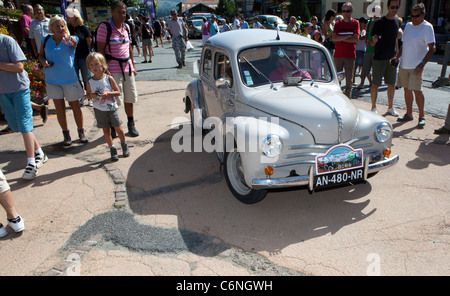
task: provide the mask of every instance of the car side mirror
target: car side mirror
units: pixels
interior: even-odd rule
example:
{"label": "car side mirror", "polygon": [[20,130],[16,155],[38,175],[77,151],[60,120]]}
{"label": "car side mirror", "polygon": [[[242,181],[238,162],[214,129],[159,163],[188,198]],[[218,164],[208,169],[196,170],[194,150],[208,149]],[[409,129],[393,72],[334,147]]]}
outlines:
{"label": "car side mirror", "polygon": [[224,87],[231,88],[231,79],[226,77],[227,78],[220,78],[216,80],[215,84],[217,88],[222,88]]}
{"label": "car side mirror", "polygon": [[337,74],[339,82],[340,82],[345,79],[345,72],[338,72]]}

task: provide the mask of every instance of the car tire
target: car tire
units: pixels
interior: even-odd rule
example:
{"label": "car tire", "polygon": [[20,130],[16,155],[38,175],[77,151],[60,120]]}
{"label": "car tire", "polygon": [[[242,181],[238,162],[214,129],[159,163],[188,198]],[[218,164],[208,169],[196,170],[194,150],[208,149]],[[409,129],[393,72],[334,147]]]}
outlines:
{"label": "car tire", "polygon": [[245,181],[242,169],[241,154],[235,149],[230,152],[226,152],[224,158],[224,166],[225,178],[228,186],[230,190],[237,199],[243,203],[248,204],[252,204],[257,203],[261,201],[265,198],[267,194],[267,190],[255,190],[248,187]]}

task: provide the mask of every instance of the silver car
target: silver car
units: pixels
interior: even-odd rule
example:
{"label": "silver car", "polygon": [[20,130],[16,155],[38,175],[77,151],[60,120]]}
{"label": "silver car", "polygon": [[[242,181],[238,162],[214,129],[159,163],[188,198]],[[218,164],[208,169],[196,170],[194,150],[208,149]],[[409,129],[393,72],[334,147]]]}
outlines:
{"label": "silver car", "polygon": [[391,156],[392,126],[385,118],[373,112],[356,108],[351,101],[341,91],[339,80],[343,73],[336,73],[331,57],[326,48],[310,39],[293,34],[268,30],[251,29],[226,32],[210,38],[203,47],[199,68],[199,77],[188,85],[183,99],[186,113],[190,113],[192,131],[197,147],[202,146],[203,151],[215,151],[223,164],[226,181],[233,195],[243,203],[251,204],[261,201],[270,189],[303,186],[313,191],[349,183],[364,181],[378,172],[397,163],[399,156]]}

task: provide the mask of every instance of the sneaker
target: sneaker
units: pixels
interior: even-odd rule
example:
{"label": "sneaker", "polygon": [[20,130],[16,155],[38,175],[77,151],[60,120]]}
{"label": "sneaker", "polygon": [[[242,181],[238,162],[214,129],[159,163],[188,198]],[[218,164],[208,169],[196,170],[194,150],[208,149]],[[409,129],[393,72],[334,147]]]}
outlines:
{"label": "sneaker", "polygon": [[73,143],[72,142],[70,134],[70,131],[68,130],[64,131],[62,131],[63,133],[64,138],[63,143],[64,146],[69,146]]}
{"label": "sneaker", "polygon": [[80,98],[79,101],[80,106],[83,106],[84,104],[84,102],[85,98],[83,97],[84,98]]}
{"label": "sneaker", "polygon": [[450,129],[444,128],[446,127],[442,127],[438,129],[436,129],[434,130],[434,134],[450,134]]}
{"label": "sneaker", "polygon": [[13,219],[7,219],[8,221],[8,225],[16,232],[22,232],[24,229],[25,231],[24,220],[20,215],[17,218]]}
{"label": "sneaker", "polygon": [[1,223],[0,224],[0,238],[5,237],[7,234],[8,236],[8,233]]}
{"label": "sneaker", "polygon": [[387,112],[391,115],[397,117],[399,116],[398,111],[397,113],[395,109],[394,108],[394,107],[392,107],[388,109]]}
{"label": "sneaker", "polygon": [[378,114],[377,109],[378,108],[372,108],[371,111]]}
{"label": "sneaker", "polygon": [[78,128],[78,135],[81,143],[87,143],[88,141],[88,140],[85,135],[84,132],[85,132],[84,128],[80,128],[79,130]]}
{"label": "sneaker", "polygon": [[139,132],[136,130],[134,121],[130,121],[132,122],[128,122],[128,132],[129,136],[134,137],[135,137],[139,136]]}
{"label": "sneaker", "polygon": [[118,161],[119,159],[117,152],[117,149],[114,147],[110,147],[111,161]]}
{"label": "sneaker", "polygon": [[36,168],[39,169],[44,163],[48,161],[48,157],[45,153],[41,155],[41,154],[36,153],[35,156]]}
{"label": "sneaker", "polygon": [[88,105],[89,107],[93,107],[93,100],[88,100]]}
{"label": "sneaker", "polygon": [[38,173],[37,168],[31,164],[28,164],[26,167],[24,172],[22,176],[22,179],[29,180],[33,180],[35,178]]}
{"label": "sneaker", "polygon": [[408,116],[410,115],[406,114],[402,117],[400,117],[396,120],[399,122],[403,122],[412,121],[414,119],[413,116]]}
{"label": "sneaker", "polygon": [[123,156],[126,157],[130,156],[130,152],[128,146],[126,142],[121,142],[122,152],[123,152]]}
{"label": "sneaker", "polygon": [[424,117],[420,117],[419,119],[418,126],[419,128],[423,128],[425,125],[425,119]]}

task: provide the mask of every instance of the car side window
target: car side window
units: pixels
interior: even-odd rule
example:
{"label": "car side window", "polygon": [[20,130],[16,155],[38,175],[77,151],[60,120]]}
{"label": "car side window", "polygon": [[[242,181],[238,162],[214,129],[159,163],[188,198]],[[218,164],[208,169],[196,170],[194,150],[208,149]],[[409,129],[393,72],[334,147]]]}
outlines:
{"label": "car side window", "polygon": [[230,87],[232,87],[233,83],[233,77],[232,70],[229,58],[225,54],[218,52],[220,53],[216,53],[215,58],[214,79],[216,80],[220,78],[226,78],[230,79]]}
{"label": "car side window", "polygon": [[205,51],[203,58],[202,74],[207,77],[209,77],[211,76],[212,64],[212,58],[211,49],[210,51],[209,49]]}

